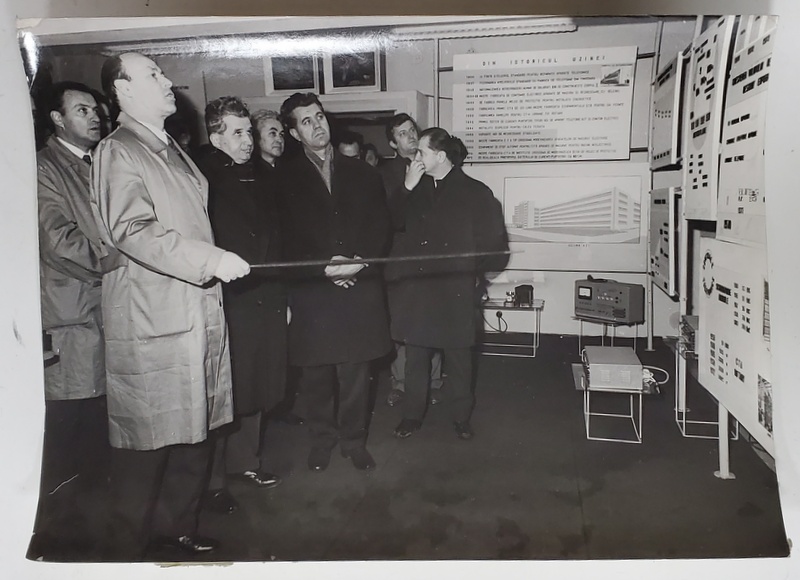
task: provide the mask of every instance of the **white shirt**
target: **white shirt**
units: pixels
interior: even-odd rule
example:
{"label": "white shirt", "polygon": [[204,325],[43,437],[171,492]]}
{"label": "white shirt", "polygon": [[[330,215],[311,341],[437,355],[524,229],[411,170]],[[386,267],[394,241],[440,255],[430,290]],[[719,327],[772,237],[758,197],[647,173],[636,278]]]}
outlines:
{"label": "white shirt", "polygon": [[71,152],[81,159],[88,154],[91,158],[91,153],[89,150],[85,150],[85,151],[74,145],[57,136],[56,138]]}
{"label": "white shirt", "polygon": [[151,131],[161,140],[166,144],[169,145],[169,140],[166,132],[162,128],[158,128],[155,126],[146,122],[134,119],[143,125]]}

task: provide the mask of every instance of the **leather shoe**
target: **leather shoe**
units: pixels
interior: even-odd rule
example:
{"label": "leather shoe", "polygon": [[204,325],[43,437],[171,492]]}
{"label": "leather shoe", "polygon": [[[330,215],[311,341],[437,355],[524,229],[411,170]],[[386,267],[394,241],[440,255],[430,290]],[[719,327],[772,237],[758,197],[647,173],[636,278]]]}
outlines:
{"label": "leather shoe", "polygon": [[441,403],[442,401],[442,397],[440,391],[440,389],[433,389],[431,390],[430,399],[430,404],[433,405],[437,405]]}
{"label": "leather shoe", "polygon": [[414,420],[410,419],[403,419],[398,425],[394,431],[394,435],[399,438],[407,438],[414,432],[421,428],[421,421]]}
{"label": "leather shoe", "polygon": [[203,499],[203,507],[210,512],[222,514],[229,514],[234,512],[240,507],[237,501],[226,489],[211,490],[207,491]]}
{"label": "leather shoe", "polygon": [[460,422],[454,422],[454,426],[457,437],[463,440],[468,440],[473,438],[474,433],[469,422],[468,421]]}
{"label": "leather shoe", "polygon": [[403,401],[404,395],[404,391],[402,390],[393,388],[390,392],[387,398],[387,404],[392,407],[398,404]]}
{"label": "leather shoe", "polygon": [[282,481],[280,477],[276,475],[261,471],[255,471],[249,470],[242,473],[232,474],[229,476],[237,480],[242,481],[263,489],[271,489],[278,486]]}
{"label": "leather shoe", "polygon": [[350,458],[355,468],[359,470],[370,470],[375,468],[376,464],[370,453],[363,447],[360,447],[352,449],[342,449],[342,456],[346,458]]}
{"label": "leather shoe", "polygon": [[311,449],[308,458],[308,465],[310,470],[315,471],[324,471],[328,466],[330,461],[331,449],[315,447]]}
{"label": "leather shoe", "polygon": [[173,537],[161,536],[155,542],[157,547],[164,547],[175,548],[190,554],[198,554],[209,553],[219,547],[219,543],[217,540],[205,537],[184,535],[185,536]]}
{"label": "leather shoe", "polygon": [[291,412],[289,412],[278,416],[277,421],[289,425],[294,426],[303,425],[305,421],[303,417],[301,417]]}

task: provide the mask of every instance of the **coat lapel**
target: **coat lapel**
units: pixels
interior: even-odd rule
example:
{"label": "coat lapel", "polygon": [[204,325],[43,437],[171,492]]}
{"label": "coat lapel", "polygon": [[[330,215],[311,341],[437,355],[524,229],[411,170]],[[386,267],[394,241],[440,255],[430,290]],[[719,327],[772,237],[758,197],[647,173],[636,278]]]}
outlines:
{"label": "coat lapel", "polygon": [[197,192],[202,198],[203,194],[202,182],[204,178],[198,168],[184,152],[177,145],[170,147],[166,144],[144,125],[122,111],[118,118],[120,125],[135,133],[142,143],[158,156],[174,168],[186,174],[194,185]]}

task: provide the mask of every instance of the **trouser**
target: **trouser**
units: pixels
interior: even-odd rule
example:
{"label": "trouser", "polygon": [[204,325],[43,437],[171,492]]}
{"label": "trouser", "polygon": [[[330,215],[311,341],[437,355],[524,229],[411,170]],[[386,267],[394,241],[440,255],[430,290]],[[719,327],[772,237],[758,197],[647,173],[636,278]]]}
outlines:
{"label": "trouser", "polygon": [[[365,362],[349,363],[302,367],[301,385],[307,408],[306,412],[312,446],[329,449],[333,448],[338,441],[343,450],[350,450],[365,446],[370,374],[370,361]],[[335,410],[335,403],[337,382],[338,384],[338,422]]]}
{"label": "trouser", "polygon": [[252,414],[243,416],[237,416],[232,424],[216,430],[210,479],[208,487],[213,490],[218,490],[226,487],[226,474],[241,473],[248,471],[259,471],[262,467],[262,448],[261,433],[262,413],[259,411]]}
{"label": "trouser", "polygon": [[102,484],[108,476],[111,448],[109,442],[107,405],[105,396],[71,400],[46,400],[46,406],[42,466],[42,494],[50,494],[60,485],[77,475],[81,475],[81,481],[87,481],[93,484]]}
{"label": "trouser", "polygon": [[209,441],[188,445],[172,445],[155,450],[145,451],[112,448],[111,479],[112,504],[111,508],[112,518],[109,532],[110,554],[113,559],[136,561],[144,555],[148,542],[154,537],[160,535],[172,537],[196,534],[201,495],[206,487],[211,448]]}
{"label": "trouser", "polygon": [[[400,342],[394,342],[396,355],[390,366],[391,382],[393,388],[401,391],[405,391],[406,344]],[[441,351],[435,350],[432,359],[430,377],[430,389],[438,389],[442,387],[442,355]]]}
{"label": "trouser", "polygon": [[[474,400],[472,389],[472,350],[468,347],[443,349],[445,364],[448,380],[447,385],[446,402],[454,421],[463,422],[469,420]],[[408,344],[406,344],[406,392],[403,401],[403,419],[421,421],[425,413],[428,397],[428,380],[430,375],[431,361],[436,349]]]}

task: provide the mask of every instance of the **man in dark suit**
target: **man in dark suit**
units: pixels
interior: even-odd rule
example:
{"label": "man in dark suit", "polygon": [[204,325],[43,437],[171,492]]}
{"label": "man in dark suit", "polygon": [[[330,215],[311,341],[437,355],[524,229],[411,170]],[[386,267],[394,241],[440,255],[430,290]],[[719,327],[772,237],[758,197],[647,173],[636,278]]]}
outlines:
{"label": "man in dark suit", "polygon": [[[372,469],[375,464],[365,445],[371,361],[387,353],[391,346],[381,274],[378,268],[364,263],[339,264],[344,259],[380,257],[386,251],[390,229],[384,189],[379,174],[360,160],[347,158],[334,150],[331,144],[330,127],[323,108],[316,95],[295,93],[281,106],[281,117],[291,136],[302,144],[302,152],[283,166],[279,198],[282,210],[285,257],[290,260],[323,260],[327,265],[298,268],[292,271],[292,283],[289,291],[292,319],[289,329],[289,363],[301,367],[301,382],[307,405],[307,420],[313,441],[308,461],[309,469],[320,471],[328,467],[332,448],[339,442],[343,456],[351,458],[356,469]],[[337,381],[339,386],[338,421],[334,413]]]}

